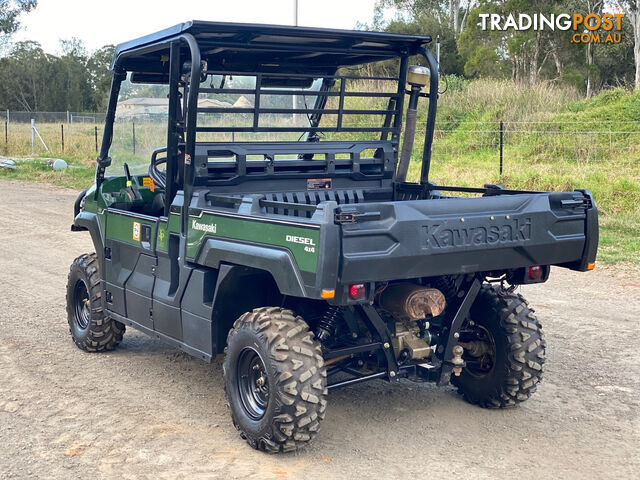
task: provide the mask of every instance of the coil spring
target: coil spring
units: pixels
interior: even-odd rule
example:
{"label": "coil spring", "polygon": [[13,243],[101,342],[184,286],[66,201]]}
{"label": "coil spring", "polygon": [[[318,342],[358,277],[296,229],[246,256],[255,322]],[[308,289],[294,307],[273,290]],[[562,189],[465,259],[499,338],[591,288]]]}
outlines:
{"label": "coil spring", "polygon": [[323,341],[329,338],[333,333],[336,327],[337,322],[341,316],[342,312],[341,307],[333,306],[329,306],[320,318],[318,322],[317,328],[317,332],[316,336],[318,340]]}
{"label": "coil spring", "polygon": [[457,290],[455,284],[456,279],[455,276],[441,276],[443,277],[438,277],[435,281],[431,283],[431,286],[441,291],[444,295],[447,300],[448,300],[456,296]]}

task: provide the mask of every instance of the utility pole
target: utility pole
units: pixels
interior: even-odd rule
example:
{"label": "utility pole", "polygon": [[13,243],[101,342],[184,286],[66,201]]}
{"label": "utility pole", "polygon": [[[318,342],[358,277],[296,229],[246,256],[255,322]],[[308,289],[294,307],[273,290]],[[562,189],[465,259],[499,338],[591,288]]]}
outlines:
{"label": "utility pole", "polygon": [[298,0],[294,0],[294,25],[297,26],[298,26]]}

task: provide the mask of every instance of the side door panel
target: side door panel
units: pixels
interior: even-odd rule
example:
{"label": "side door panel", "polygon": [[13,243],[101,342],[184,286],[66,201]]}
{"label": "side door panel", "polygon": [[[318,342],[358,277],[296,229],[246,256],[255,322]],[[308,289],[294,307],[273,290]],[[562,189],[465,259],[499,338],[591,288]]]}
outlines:
{"label": "side door panel", "polygon": [[156,264],[156,258],[153,252],[157,227],[157,219],[150,216],[142,215],[116,209],[107,209],[106,213],[105,270],[105,276],[107,296],[107,305],[109,309],[134,321],[148,328],[153,329],[153,320],[151,314],[151,298],[154,284]]}
{"label": "side door panel", "polygon": [[180,214],[172,211],[168,218],[161,218],[159,222],[156,247],[157,261],[157,275],[153,290],[153,317],[155,330],[178,340],[183,340],[183,334],[182,317],[180,309],[180,301],[187,281],[192,269],[180,261]]}
{"label": "side door panel", "polygon": [[154,284],[156,264],[156,258],[150,255],[143,254],[139,254],[135,268],[125,285],[125,297],[127,309],[127,317],[132,320],[150,329],[154,329],[154,322],[151,313],[152,303],[151,294]]}

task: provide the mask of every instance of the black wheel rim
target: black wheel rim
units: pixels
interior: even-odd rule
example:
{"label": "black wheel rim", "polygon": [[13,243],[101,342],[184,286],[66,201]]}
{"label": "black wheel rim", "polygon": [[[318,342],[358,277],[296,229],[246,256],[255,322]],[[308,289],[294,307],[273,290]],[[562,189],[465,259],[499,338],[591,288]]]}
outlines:
{"label": "black wheel rim", "polygon": [[246,347],[241,352],[238,358],[237,367],[237,381],[240,399],[244,410],[248,416],[254,420],[259,420],[264,417],[268,405],[269,397],[269,384],[266,369],[263,360],[257,351],[250,347]]}
{"label": "black wheel rim", "polygon": [[465,351],[463,358],[465,361],[465,370],[474,377],[484,377],[490,374],[494,368],[496,360],[496,350],[495,341],[490,331],[483,326],[476,324],[464,333],[465,341],[479,341],[484,343],[488,346],[488,351],[480,356],[473,356]]}
{"label": "black wheel rim", "polygon": [[74,296],[75,318],[78,327],[83,330],[87,328],[89,324],[91,315],[90,302],[87,288],[85,282],[82,280],[78,280],[74,288]]}

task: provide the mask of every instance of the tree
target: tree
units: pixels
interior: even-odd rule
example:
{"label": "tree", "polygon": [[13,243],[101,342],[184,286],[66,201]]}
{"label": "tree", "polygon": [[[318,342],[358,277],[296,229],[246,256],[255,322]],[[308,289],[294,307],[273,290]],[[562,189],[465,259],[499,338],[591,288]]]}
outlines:
{"label": "tree", "polygon": [[617,0],[616,3],[625,13],[629,19],[631,24],[634,42],[633,50],[634,56],[635,73],[634,82],[634,88],[639,91],[640,87],[640,0]]}
{"label": "tree", "polygon": [[37,0],[0,0],[0,44],[5,45],[10,37],[10,35],[16,32],[20,25],[19,19],[19,15],[30,11],[37,6]]}
{"label": "tree", "polygon": [[[440,68],[443,73],[462,75],[464,66],[463,60],[459,54],[457,49],[455,36],[453,31],[448,24],[440,24],[435,18],[427,16],[421,16],[409,22],[398,19],[392,21],[385,26],[385,31],[393,33],[414,34],[422,35],[429,34],[435,39],[438,35],[441,40],[441,47]],[[416,60],[421,62],[421,59]]]}
{"label": "tree", "polygon": [[60,56],[46,54],[37,42],[19,42],[14,45],[7,56],[0,58],[0,108],[33,111],[89,111],[104,110],[110,85],[109,66],[114,47],[107,46],[89,54],[81,41],[77,39],[61,41]]}
{"label": "tree", "polygon": [[[489,65],[487,60],[500,62],[499,71],[504,72],[508,65],[513,80],[517,83],[537,83],[552,57],[556,62],[556,70],[560,71],[560,60],[552,45],[559,46],[558,36],[563,34],[548,30],[535,30],[531,28],[527,30],[508,29],[504,30],[481,30],[480,14],[498,14],[503,18],[525,12],[538,12],[548,16],[555,11],[561,2],[557,0],[481,0],[469,15],[468,25],[459,38],[458,45],[461,53],[465,59],[465,72],[470,75],[495,75],[496,68]],[[480,45],[481,52],[474,51]]]}
{"label": "tree", "polygon": [[49,67],[49,59],[38,42],[27,41],[16,43],[9,57],[0,59],[0,97],[4,108],[11,108],[29,111],[36,111],[42,108],[42,104],[47,95],[48,86],[47,79]]}
{"label": "tree", "polygon": [[100,111],[105,109],[108,98],[112,78],[109,69],[115,48],[113,45],[107,45],[95,51],[87,60],[87,67],[90,82],[93,92],[94,102],[96,109]]}
{"label": "tree", "polygon": [[422,17],[433,18],[441,26],[447,26],[454,36],[457,39],[465,27],[470,10],[474,7],[477,2],[476,0],[378,0],[377,7],[378,11],[385,7],[392,7],[401,12],[407,12],[412,20],[416,20]]}

